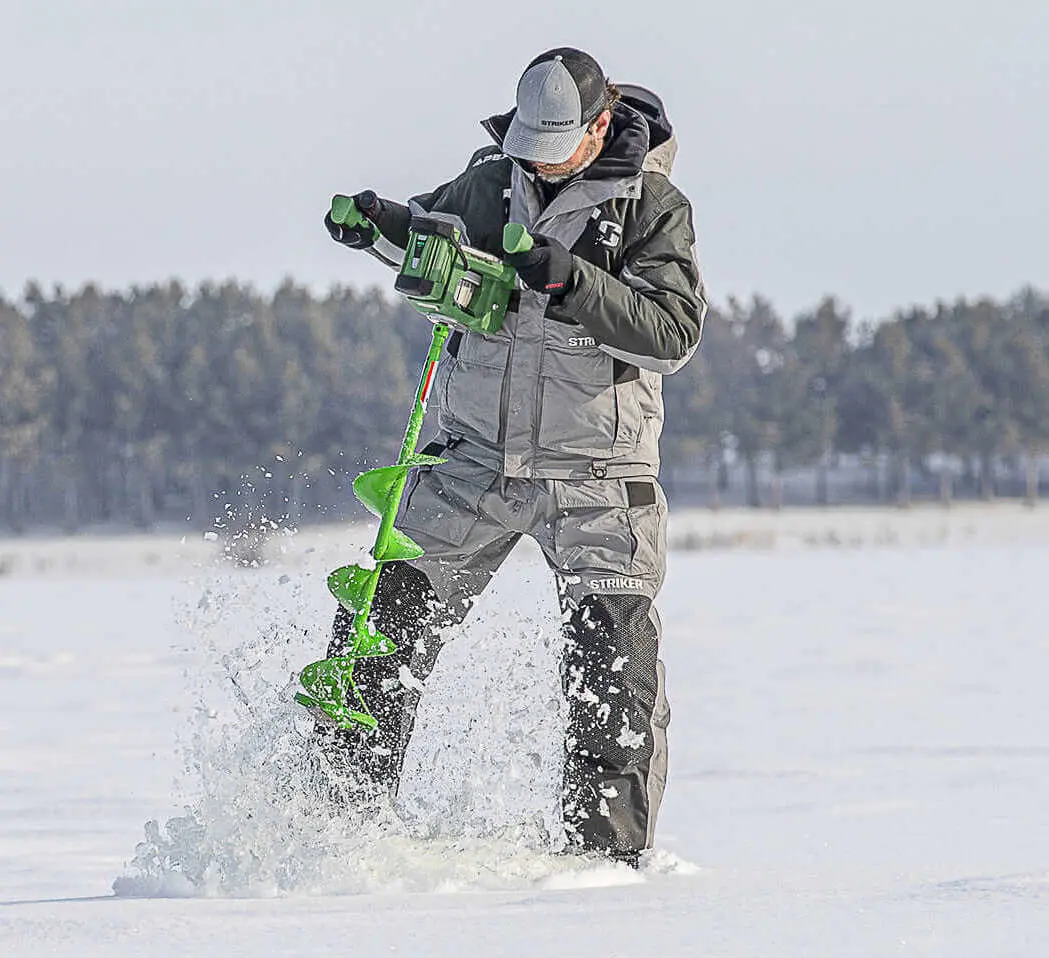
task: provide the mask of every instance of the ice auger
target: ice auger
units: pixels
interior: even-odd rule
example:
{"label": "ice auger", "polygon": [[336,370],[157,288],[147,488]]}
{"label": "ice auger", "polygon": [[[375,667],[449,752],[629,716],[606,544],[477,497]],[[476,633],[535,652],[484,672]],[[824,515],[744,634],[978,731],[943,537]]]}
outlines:
{"label": "ice auger", "polygon": [[[358,475],[353,484],[355,496],[381,521],[371,553],[373,565],[346,565],[330,573],[327,587],[352,618],[351,636],[346,654],[314,662],[303,668],[299,679],[304,690],[294,697],[320,721],[343,728],[378,726],[353,678],[354,664],[361,658],[391,654],[397,650],[393,640],[377,631],[369,618],[383,564],[421,557],[423,549],[394,525],[410,469],[441,464],[446,460],[416,452],[426,406],[444,343],[454,325],[485,334],[499,331],[515,285],[516,271],[498,258],[463,245],[459,227],[438,217],[413,216],[408,244],[394,288],[434,323],[431,342],[396,464],[373,469]],[[362,194],[357,201],[339,194],[333,198],[331,213],[333,222],[378,233],[367,215],[379,201],[373,194]],[[521,224],[507,224],[502,243],[507,253],[528,251],[533,239]]]}

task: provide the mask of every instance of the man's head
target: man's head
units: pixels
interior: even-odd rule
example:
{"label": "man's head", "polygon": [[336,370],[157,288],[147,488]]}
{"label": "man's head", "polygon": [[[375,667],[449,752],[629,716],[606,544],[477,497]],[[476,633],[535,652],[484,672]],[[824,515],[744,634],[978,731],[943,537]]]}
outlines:
{"label": "man's head", "polygon": [[589,166],[601,152],[611,119],[611,108],[616,97],[599,64],[585,52],[566,47],[548,51],[531,62],[519,81],[517,92],[517,108],[503,143],[504,153],[531,163],[539,176],[551,182],[564,181]]}

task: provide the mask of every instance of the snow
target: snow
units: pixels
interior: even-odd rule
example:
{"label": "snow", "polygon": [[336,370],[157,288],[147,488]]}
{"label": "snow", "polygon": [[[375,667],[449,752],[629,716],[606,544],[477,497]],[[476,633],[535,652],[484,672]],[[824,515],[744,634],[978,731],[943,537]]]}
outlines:
{"label": "snow", "polygon": [[192,538],[0,541],[0,955],[195,956],[362,954],[526,956],[1030,956],[1049,945],[1049,765],[1045,572],[1049,567],[1049,512],[1005,505],[907,512],[680,513],[661,607],[671,707],[671,774],[657,838],[640,871],[558,854],[556,789],[563,703],[558,694],[556,604],[533,552],[517,554],[445,651],[429,681],[406,771],[402,813],[365,820],[318,796],[302,752],[308,723],[289,702],[293,670],[322,653],[331,610],[323,579],[333,565],[357,560],[368,530],[325,530],[278,539],[264,568],[239,570],[214,562],[217,545]]}

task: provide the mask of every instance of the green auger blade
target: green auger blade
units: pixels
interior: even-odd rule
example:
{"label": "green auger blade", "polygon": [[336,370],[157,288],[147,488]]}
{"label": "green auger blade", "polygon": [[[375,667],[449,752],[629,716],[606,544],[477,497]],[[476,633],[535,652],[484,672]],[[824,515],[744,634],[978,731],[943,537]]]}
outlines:
{"label": "green auger blade", "polygon": [[399,496],[400,490],[398,484],[412,468],[435,465],[448,461],[438,457],[420,455],[412,456],[403,463],[371,469],[357,476],[352,483],[355,495],[374,515],[381,516],[394,504],[395,493]]}
{"label": "green auger blade", "polygon": [[341,605],[354,616],[352,658],[392,654],[396,649],[395,643],[387,637],[369,628],[366,615],[360,613],[368,611],[374,590],[374,579],[378,578],[379,568],[369,570],[359,566],[352,565],[338,568],[327,577],[329,590]]}
{"label": "green auger blade", "polygon": [[418,558],[424,554],[424,550],[406,534],[395,528],[391,528],[385,547],[380,554],[372,556],[379,562],[403,561]]}
{"label": "green auger blade", "polygon": [[[355,659],[351,657],[334,657],[309,664],[300,673],[300,683],[306,691],[294,694],[295,701],[309,710],[319,721],[347,729],[360,725],[373,730],[377,725],[377,721],[369,712],[352,678],[353,667]],[[346,703],[352,700],[358,707],[354,708]]]}
{"label": "green auger blade", "polygon": [[367,569],[357,565],[347,565],[339,568],[330,573],[327,580],[329,591],[347,611],[355,615],[366,610],[365,597],[373,579],[378,576],[379,568]]}
{"label": "green auger blade", "polygon": [[429,466],[439,465],[448,461],[447,459],[423,454],[414,454],[406,460],[404,464],[410,467]]}
{"label": "green auger blade", "polygon": [[406,465],[392,465],[372,469],[358,475],[353,482],[355,496],[375,515],[382,516],[391,504],[392,494],[397,488],[398,484],[408,472],[410,467]]}

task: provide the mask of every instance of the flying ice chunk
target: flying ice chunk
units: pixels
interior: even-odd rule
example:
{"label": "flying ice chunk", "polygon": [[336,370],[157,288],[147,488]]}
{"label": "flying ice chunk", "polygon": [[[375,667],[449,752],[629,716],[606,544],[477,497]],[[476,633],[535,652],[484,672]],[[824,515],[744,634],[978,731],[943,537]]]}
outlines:
{"label": "flying ice chunk", "polygon": [[402,686],[410,690],[421,692],[425,690],[425,683],[416,677],[411,671],[408,665],[402,664],[398,671],[398,678]]}
{"label": "flying ice chunk", "polygon": [[631,729],[626,717],[624,715],[623,726],[616,740],[617,744],[624,748],[630,748],[635,749],[643,747],[645,743],[645,733],[635,732]]}

